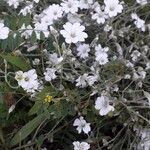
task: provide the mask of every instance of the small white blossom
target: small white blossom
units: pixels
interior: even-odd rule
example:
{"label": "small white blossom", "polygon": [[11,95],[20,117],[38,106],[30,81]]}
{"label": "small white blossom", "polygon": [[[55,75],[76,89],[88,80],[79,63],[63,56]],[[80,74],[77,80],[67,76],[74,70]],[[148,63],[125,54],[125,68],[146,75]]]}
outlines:
{"label": "small white blossom", "polygon": [[105,6],[105,13],[109,15],[109,17],[113,17],[117,16],[117,14],[122,12],[123,8],[124,7],[120,4],[119,0],[104,0]]}
{"label": "small white blossom", "polygon": [[74,143],[73,141],[74,149],[75,150],[89,150],[90,149],[90,145],[86,142],[82,142],[80,143],[79,141],[75,141]]}
{"label": "small white blossom", "polygon": [[137,61],[138,57],[142,56],[140,55],[142,54],[138,51],[136,50],[132,52],[131,56],[133,61]]}
{"label": "small white blossom", "polygon": [[40,61],[40,59],[36,58],[33,60],[33,65],[39,65]]}
{"label": "small white blossom", "polygon": [[136,15],[138,14],[133,13],[132,12],[131,17],[134,21],[134,23],[138,29],[141,29],[144,33],[146,29],[145,28],[145,21],[141,19]]}
{"label": "small white blossom", "polygon": [[58,57],[57,53],[52,53],[54,54],[49,54],[49,61],[45,62],[48,64],[56,65],[62,62],[63,61],[63,57]]}
{"label": "small white blossom", "polygon": [[95,103],[95,109],[99,110],[99,114],[102,116],[107,115],[110,111],[114,111],[114,107],[109,104],[109,98],[106,96],[100,96],[102,97],[98,97]]}
{"label": "small white blossom", "polygon": [[146,65],[146,70],[150,69],[150,62],[147,62]]}
{"label": "small white blossom", "polygon": [[56,78],[57,77],[55,73],[56,71],[56,69],[52,68],[46,68],[46,72],[44,72],[45,78],[46,81],[50,81]]}
{"label": "small white blossom", "polygon": [[8,38],[9,32],[9,28],[4,26],[4,23],[0,23],[0,39],[2,39],[3,40]]}
{"label": "small white blossom", "polygon": [[47,39],[48,35],[49,37],[49,33],[47,24],[43,23],[36,23],[35,26],[34,30],[36,34],[38,40],[39,38],[40,40],[40,37],[41,31]]}
{"label": "small white blossom", "polygon": [[79,1],[77,0],[63,0],[63,3],[61,3],[62,8],[65,13],[69,13],[69,12],[73,14],[77,12],[78,12],[79,5]]}
{"label": "small white blossom", "polygon": [[56,4],[53,4],[51,5],[45,10],[42,12],[51,20],[56,20],[62,17],[63,13],[62,8],[60,5]]}
{"label": "small white blossom", "polygon": [[16,9],[19,5],[19,3],[23,0],[7,0],[8,5],[11,6],[12,6]]}
{"label": "small white blossom", "polygon": [[16,74],[15,78],[18,82],[19,87],[20,86],[26,91],[30,93],[34,93],[39,88],[40,84],[38,81],[36,71],[35,69],[32,69],[28,71],[23,73],[24,72],[20,71],[16,72]]}
{"label": "small white blossom", "polygon": [[100,7],[97,7],[95,10],[96,12],[92,14],[92,19],[97,21],[98,24],[104,24],[105,22],[106,17],[105,12],[102,11]]}
{"label": "small white blossom", "polygon": [[82,32],[86,29],[85,28],[82,24],[81,26],[80,23],[74,23],[74,24],[67,22],[64,26],[63,24],[64,30],[61,30],[60,32],[63,36],[65,39],[66,43],[70,43],[68,44],[73,43],[82,42],[86,40],[84,39],[88,37],[88,35],[84,32]]}
{"label": "small white blossom", "polygon": [[94,75],[89,75],[87,78],[87,83],[90,85],[88,86],[92,86],[98,79],[98,76],[96,75],[92,76]]}
{"label": "small white blossom", "polygon": [[106,48],[108,47],[102,48],[100,44],[96,46],[95,49],[95,57],[97,58],[95,58],[97,62],[101,65],[103,65],[107,63],[108,61],[108,56],[107,51],[110,49]]}
{"label": "small white blossom", "polygon": [[104,27],[104,31],[107,32],[111,31],[112,30],[112,26],[107,25]]}
{"label": "small white blossom", "polygon": [[75,119],[75,120],[73,124],[73,126],[77,126],[77,130],[79,134],[83,131],[84,133],[88,134],[91,130],[90,123],[87,123],[85,119],[84,121],[84,118],[82,116],[78,119],[79,118]]}
{"label": "small white blossom", "polygon": [[146,75],[146,71],[143,71],[145,70],[141,67],[138,67],[138,71],[137,71],[139,75],[139,76],[141,79],[145,79]]}
{"label": "small white blossom", "polygon": [[86,83],[88,74],[85,73],[85,74],[79,77],[76,81],[76,83],[77,81],[76,86],[83,88],[87,86],[87,81]]}
{"label": "small white blossom", "polygon": [[88,53],[90,52],[90,48],[89,44],[80,44],[77,48],[78,53],[77,54],[79,57],[84,59],[88,57]]}

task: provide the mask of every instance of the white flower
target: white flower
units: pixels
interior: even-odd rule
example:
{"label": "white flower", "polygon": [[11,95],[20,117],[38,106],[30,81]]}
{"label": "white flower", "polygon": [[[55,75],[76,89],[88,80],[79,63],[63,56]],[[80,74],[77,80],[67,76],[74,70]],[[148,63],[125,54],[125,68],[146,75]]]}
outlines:
{"label": "white flower", "polygon": [[150,69],[150,62],[147,62],[146,65],[146,70]]}
{"label": "white flower", "polygon": [[109,15],[109,17],[113,17],[117,16],[117,14],[122,12],[123,8],[123,7],[119,2],[119,0],[104,0],[105,6],[105,13]]}
{"label": "white flower", "polygon": [[86,142],[82,142],[80,143],[79,141],[75,141],[74,143],[73,141],[74,149],[75,150],[89,150],[90,149],[90,145]]}
{"label": "white flower", "polygon": [[135,1],[141,5],[146,5],[148,3],[147,0],[137,0]]}
{"label": "white flower", "polygon": [[140,57],[141,53],[139,51],[135,50],[134,50],[131,55],[133,61],[135,61],[139,58],[137,57]]}
{"label": "white flower", "polygon": [[51,20],[56,20],[62,17],[63,11],[62,12],[62,7],[59,7],[61,6],[57,4],[53,4],[51,5],[45,10],[42,12]]}
{"label": "white flower", "polygon": [[79,3],[79,8],[82,9],[88,9],[90,6],[91,5],[93,4],[93,0],[80,0]]}
{"label": "white flower", "polygon": [[138,14],[132,13],[131,16],[132,19],[135,20],[134,23],[136,26],[136,27],[140,29],[144,32],[145,30],[145,21],[141,19],[136,15]]}
{"label": "white flower", "polygon": [[60,32],[63,36],[65,39],[66,43],[76,43],[80,41],[81,42],[85,41],[85,37],[86,38],[89,36],[84,32],[82,32],[86,29],[85,28],[82,24],[81,26],[80,23],[74,23],[74,24],[67,22],[64,26],[63,24],[64,30],[61,30]]}
{"label": "white flower", "polygon": [[77,54],[79,57],[84,59],[88,57],[88,53],[90,52],[90,48],[89,44],[80,44],[77,48],[78,53]]}
{"label": "white flower", "polygon": [[36,34],[38,40],[39,38],[40,40],[40,33],[42,32],[46,38],[49,36],[49,33],[47,24],[43,23],[36,23],[35,26],[34,30]]}
{"label": "white flower", "polygon": [[146,71],[143,71],[145,70],[141,67],[138,67],[138,71],[137,71],[139,75],[139,76],[141,79],[145,79],[146,75]]}
{"label": "white flower", "polygon": [[26,91],[30,93],[34,93],[39,88],[40,84],[38,81],[36,71],[35,69],[32,69],[28,71],[23,73],[24,72],[20,71],[16,72],[16,74],[15,78],[18,82],[19,87],[20,86]]}
{"label": "white flower", "polygon": [[73,126],[77,126],[77,130],[79,134],[83,131],[84,133],[88,134],[91,130],[90,123],[87,123],[85,119],[84,121],[84,118],[81,116],[79,119],[75,119],[74,124],[73,122]]}
{"label": "white flower", "polygon": [[108,47],[102,48],[100,44],[96,46],[95,49],[95,54],[96,58],[95,58],[97,62],[101,65],[103,65],[107,63],[108,61],[108,56],[107,51],[110,49],[106,48]]}
{"label": "white flower", "polygon": [[96,57],[96,61],[101,65],[106,65],[104,64],[108,63],[108,55],[105,53],[100,53],[102,54],[98,54]]}
{"label": "white flower", "polygon": [[82,88],[86,87],[87,85],[87,81],[86,83],[88,74],[85,73],[85,74],[79,77],[76,81],[76,83],[77,81],[76,86],[78,86]]}
{"label": "white flower", "polygon": [[49,64],[56,65],[62,62],[63,61],[63,57],[58,57],[57,53],[52,53],[54,54],[49,54],[49,61],[46,62]]}
{"label": "white flower", "polygon": [[136,13],[132,13],[131,16],[131,17],[133,20],[137,20],[139,18]]}
{"label": "white flower", "polygon": [[79,1],[75,0],[63,0],[63,3],[61,3],[62,8],[65,13],[70,13],[68,12],[73,13],[79,12],[78,11],[79,5]]}
{"label": "white flower", "polygon": [[40,61],[40,59],[36,58],[32,61],[33,65],[39,65]]}
{"label": "white flower", "polygon": [[45,78],[46,81],[50,81],[56,78],[58,76],[55,75],[56,69],[52,68],[46,68],[46,72],[44,72]]}
{"label": "white flower", "polygon": [[98,24],[104,24],[105,22],[106,17],[105,12],[104,12],[99,8],[101,7],[98,7],[94,10],[97,11],[93,14],[92,15],[92,19],[97,21]]}
{"label": "white flower", "polygon": [[98,97],[95,103],[95,109],[99,110],[99,114],[102,116],[107,115],[110,111],[114,111],[114,107],[110,105],[109,104],[109,100],[107,96],[100,96],[102,97]]}
{"label": "white flower", "polygon": [[33,70],[29,70],[28,72],[24,72],[22,78],[23,76],[23,80],[22,80],[18,82],[20,86],[22,86],[24,88],[29,88],[32,83],[33,82],[37,79],[37,75],[35,69],[31,69]]}
{"label": "white flower", "polygon": [[19,5],[19,3],[23,0],[7,0],[8,5],[11,6],[12,6],[16,9]]}
{"label": "white flower", "polygon": [[41,23],[44,24],[48,26],[53,24],[53,18],[49,15],[45,15],[45,13],[43,12],[41,20]]}
{"label": "white flower", "polygon": [[98,80],[98,76],[96,75],[92,76],[94,75],[91,75],[87,77],[87,81],[90,86],[91,86]]}
{"label": "white flower", "polygon": [[4,26],[4,23],[0,23],[0,39],[2,39],[3,40],[8,38],[9,30],[9,28]]}
{"label": "white flower", "polygon": [[110,32],[108,31],[112,30],[112,26],[110,26],[107,24],[104,28],[105,33],[106,32]]}

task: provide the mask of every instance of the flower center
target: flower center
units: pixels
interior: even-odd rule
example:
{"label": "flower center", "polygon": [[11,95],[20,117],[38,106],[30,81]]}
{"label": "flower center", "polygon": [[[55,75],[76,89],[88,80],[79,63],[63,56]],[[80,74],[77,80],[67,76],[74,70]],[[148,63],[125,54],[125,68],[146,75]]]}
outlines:
{"label": "flower center", "polygon": [[57,11],[54,11],[54,15],[57,15]]}
{"label": "flower center", "polygon": [[68,3],[68,8],[72,8],[72,4],[70,3]]}
{"label": "flower center", "polygon": [[84,122],[83,124],[82,122],[81,127],[84,128],[85,126]]}
{"label": "flower center", "polygon": [[25,77],[25,81],[29,81],[29,77]]}
{"label": "flower center", "polygon": [[76,36],[76,34],[75,33],[71,33],[70,37],[71,36],[73,38],[77,37]]}
{"label": "flower center", "polygon": [[100,12],[98,16],[100,17],[98,18],[100,18],[104,17],[103,16],[102,12],[101,14]]}
{"label": "flower center", "polygon": [[18,76],[17,79],[18,80],[22,80],[24,78],[22,76]]}
{"label": "flower center", "polygon": [[109,11],[114,11],[115,10],[115,6],[113,5],[112,6],[111,5],[109,9],[111,10]]}

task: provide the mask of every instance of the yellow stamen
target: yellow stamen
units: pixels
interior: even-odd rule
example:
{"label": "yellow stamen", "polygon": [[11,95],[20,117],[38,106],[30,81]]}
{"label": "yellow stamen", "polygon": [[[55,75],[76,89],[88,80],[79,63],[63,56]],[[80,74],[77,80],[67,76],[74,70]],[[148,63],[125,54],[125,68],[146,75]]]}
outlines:
{"label": "yellow stamen", "polygon": [[44,100],[45,103],[50,103],[52,101],[53,97],[49,95],[46,95],[45,99]]}

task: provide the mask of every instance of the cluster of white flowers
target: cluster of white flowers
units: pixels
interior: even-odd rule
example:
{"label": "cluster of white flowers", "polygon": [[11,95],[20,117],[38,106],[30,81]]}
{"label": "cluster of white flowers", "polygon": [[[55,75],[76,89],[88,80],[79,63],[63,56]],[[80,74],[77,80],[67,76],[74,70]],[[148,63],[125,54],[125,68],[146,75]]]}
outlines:
{"label": "cluster of white flowers", "polygon": [[[113,94],[124,92],[130,93],[130,84],[122,92],[118,82],[122,82],[122,80],[129,81],[131,80],[136,84],[137,88],[141,88],[150,68],[149,53],[150,48],[142,40],[137,44],[133,37],[129,37],[128,35],[132,25],[126,26],[126,24],[122,25],[123,19],[119,23],[116,21],[119,17],[126,5],[123,1],[115,0],[105,0],[100,3],[95,0],[62,0],[60,4],[51,4],[45,9],[38,9],[38,14],[35,10],[38,8],[34,7],[34,6],[38,5],[39,0],[30,1],[26,1],[25,6],[23,7],[19,4],[25,1],[21,0],[7,0],[8,5],[18,10],[19,14],[25,16],[29,15],[33,16],[29,25],[24,23],[20,25],[18,30],[21,36],[26,41],[19,48],[23,45],[26,50],[29,54],[34,50],[33,56],[40,52],[40,57],[38,55],[31,60],[33,67],[40,69],[40,65],[42,64],[42,70],[39,76],[34,68],[26,72],[20,71],[16,71],[15,78],[17,81],[19,86],[23,88],[26,92],[32,94],[40,90],[44,83],[52,85],[53,81],[62,81],[64,80],[71,83],[78,90],[90,90],[89,99],[93,96],[98,98],[94,101],[92,101],[96,113],[98,110],[99,117],[108,115],[118,110],[115,107],[116,105]],[[85,133],[89,138],[90,136],[92,127],[92,123],[87,123],[83,116],[82,112],[78,109],[79,118],[75,119],[73,124],[78,132],[78,134]],[[146,34],[146,21],[140,18],[136,13],[132,13],[130,10],[129,15],[134,23],[133,26],[135,26]],[[87,150],[91,148],[89,143],[76,141],[73,142],[74,150]],[[2,40],[7,39],[11,30],[2,23],[0,23],[0,39]],[[144,5],[148,4],[147,0],[136,0],[137,4]],[[32,36],[35,32],[36,42],[33,44],[29,43]],[[44,41],[40,36],[44,34]],[[48,43],[46,40],[54,40]],[[130,38],[132,38],[132,42],[130,42]],[[48,45],[52,45],[53,49]],[[112,69],[111,73],[111,65],[113,66]],[[40,40],[44,42],[39,43]],[[10,110],[11,113],[13,107]]]}

